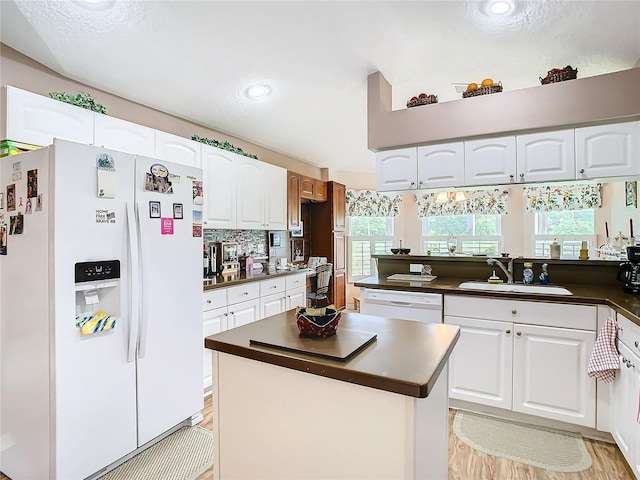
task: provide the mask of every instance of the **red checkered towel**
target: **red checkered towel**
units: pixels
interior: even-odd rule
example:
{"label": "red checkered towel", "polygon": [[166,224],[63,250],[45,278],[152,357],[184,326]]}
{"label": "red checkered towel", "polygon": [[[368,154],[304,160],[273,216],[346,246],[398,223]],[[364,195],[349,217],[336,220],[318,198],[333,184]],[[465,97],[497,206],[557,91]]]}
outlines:
{"label": "red checkered towel", "polygon": [[614,380],[616,375],[616,371],[620,369],[620,363],[619,356],[616,345],[617,329],[617,325],[616,320],[608,319],[604,324],[598,336],[591,354],[588,366],[588,375],[604,382],[610,382]]}

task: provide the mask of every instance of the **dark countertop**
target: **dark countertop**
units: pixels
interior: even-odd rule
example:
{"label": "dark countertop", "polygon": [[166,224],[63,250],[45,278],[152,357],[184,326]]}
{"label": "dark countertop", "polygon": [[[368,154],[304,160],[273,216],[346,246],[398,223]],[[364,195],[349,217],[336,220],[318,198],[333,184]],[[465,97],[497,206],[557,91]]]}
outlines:
{"label": "dark countertop", "polygon": [[376,333],[377,339],[347,361],[330,360],[310,354],[295,353],[279,349],[250,344],[250,340],[275,331],[283,331],[285,335],[298,336],[294,309],[286,312],[205,338],[206,348],[296,370],[377,389],[419,398],[424,398],[428,396],[446,363],[459,336],[459,326],[415,322],[354,313],[342,313],[337,334],[343,329]]}
{"label": "dark countertop", "polygon": [[469,290],[457,288],[460,283],[470,279],[450,278],[438,278],[428,283],[424,282],[420,284],[400,281],[391,281],[375,276],[371,276],[354,283],[356,287],[376,288],[392,290],[439,293],[445,294],[479,296],[498,299],[519,299],[549,302],[583,304],[603,304],[612,308],[640,326],[640,295],[629,294],[623,291],[621,282],[616,286],[588,284],[581,284],[577,285],[565,284],[559,285],[571,291],[573,295],[550,295],[531,293],[517,293],[513,292],[505,293]]}
{"label": "dark countertop", "polygon": [[203,289],[204,291],[232,286],[250,282],[270,279],[276,277],[286,276],[294,274],[307,273],[308,269],[300,269],[296,270],[289,270],[265,271],[247,274],[244,270],[234,275],[220,275],[210,278],[203,279]]}

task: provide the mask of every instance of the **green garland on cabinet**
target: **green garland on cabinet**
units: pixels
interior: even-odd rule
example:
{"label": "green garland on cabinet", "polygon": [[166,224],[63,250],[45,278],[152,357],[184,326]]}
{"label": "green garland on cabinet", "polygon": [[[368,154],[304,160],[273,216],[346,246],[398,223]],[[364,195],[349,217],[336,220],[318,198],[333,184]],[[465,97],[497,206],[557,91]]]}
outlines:
{"label": "green garland on cabinet", "polygon": [[49,95],[53,99],[67,103],[86,109],[103,114],[108,115],[107,108],[96,102],[94,98],[90,94],[81,92],[74,96],[64,92],[50,92]]}
{"label": "green garland on cabinet", "polygon": [[207,144],[218,148],[236,153],[245,156],[255,159],[258,159],[257,155],[244,152],[241,148],[237,147],[226,141],[222,142],[204,137],[201,137],[197,135],[192,135],[191,139],[195,141]]}

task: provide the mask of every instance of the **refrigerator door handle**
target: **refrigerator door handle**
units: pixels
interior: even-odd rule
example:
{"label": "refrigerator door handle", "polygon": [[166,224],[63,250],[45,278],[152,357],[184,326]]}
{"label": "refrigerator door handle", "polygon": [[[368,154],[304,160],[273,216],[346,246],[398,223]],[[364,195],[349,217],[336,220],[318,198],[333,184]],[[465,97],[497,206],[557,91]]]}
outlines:
{"label": "refrigerator door handle", "polygon": [[[148,332],[148,321],[147,314],[148,310],[146,303],[149,298],[146,285],[149,282],[141,281],[141,295],[140,324],[138,351],[138,358],[144,358],[146,354],[146,348]],[[144,279],[144,270],[147,263],[147,248],[148,248],[146,236],[144,229],[140,226],[140,203],[136,203],[136,215],[138,222],[140,241],[140,260],[139,264],[140,268],[140,278]]]}
{"label": "refrigerator door handle", "polygon": [[127,361],[130,363],[134,361],[135,357],[137,341],[137,332],[139,321],[139,306],[138,302],[139,278],[139,255],[138,250],[136,213],[133,209],[130,203],[126,203],[129,248],[131,271],[130,283],[129,314],[129,332]]}

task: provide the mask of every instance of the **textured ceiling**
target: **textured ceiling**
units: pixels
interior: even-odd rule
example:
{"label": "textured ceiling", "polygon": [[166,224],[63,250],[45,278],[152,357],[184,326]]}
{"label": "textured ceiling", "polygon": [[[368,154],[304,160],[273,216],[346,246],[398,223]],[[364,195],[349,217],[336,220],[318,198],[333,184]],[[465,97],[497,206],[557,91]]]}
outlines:
{"label": "textured ceiling", "polygon": [[[514,15],[502,20],[484,15],[481,1],[257,1],[107,1],[105,5],[88,7],[80,0],[2,0],[0,41],[69,78],[241,138],[332,171],[374,171],[374,154],[367,150],[366,123],[366,79],[369,74],[380,70],[393,87],[393,109],[405,108],[407,99],[422,92],[437,94],[440,102],[460,99],[452,83],[479,82],[488,77],[501,81],[506,91],[539,85],[539,80],[550,68],[571,65],[579,69],[579,78],[632,68],[640,58],[640,1],[559,1],[555,0],[517,1]],[[252,102],[243,92],[254,82],[269,83],[273,92],[267,99]]]}

